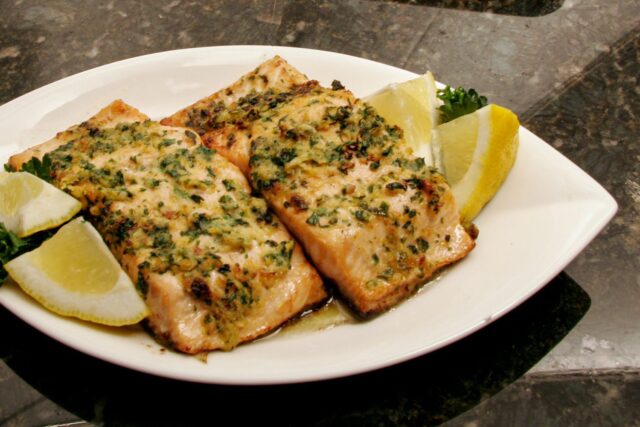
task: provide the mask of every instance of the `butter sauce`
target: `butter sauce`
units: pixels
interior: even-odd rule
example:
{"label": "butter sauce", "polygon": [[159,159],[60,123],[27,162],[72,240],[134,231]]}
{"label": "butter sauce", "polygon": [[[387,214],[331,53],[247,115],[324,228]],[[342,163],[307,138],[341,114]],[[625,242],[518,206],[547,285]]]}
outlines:
{"label": "butter sauce", "polygon": [[345,303],[333,297],[329,302],[322,307],[314,311],[310,311],[302,315],[301,317],[285,326],[279,331],[278,335],[286,335],[313,332],[328,329],[345,324],[356,323],[359,321],[350,310]]}

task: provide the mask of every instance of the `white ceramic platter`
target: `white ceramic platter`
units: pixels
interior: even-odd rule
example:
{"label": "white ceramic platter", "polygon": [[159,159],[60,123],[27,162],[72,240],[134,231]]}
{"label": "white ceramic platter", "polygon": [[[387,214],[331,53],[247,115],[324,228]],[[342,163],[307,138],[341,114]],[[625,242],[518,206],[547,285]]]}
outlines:
{"label": "white ceramic platter", "polygon": [[[391,311],[368,322],[344,325],[322,331],[279,335],[242,346],[228,353],[210,353],[207,364],[193,357],[164,350],[139,327],[119,329],[96,326],[52,314],[11,285],[0,287],[0,303],[35,328],[63,343],[82,352],[119,365],[157,375],[196,382],[230,384],[267,384],[301,382],[346,376],[395,364],[435,350],[468,335],[503,315],[531,296],[557,274],[582,250],[613,216],[617,207],[611,196],[588,175],[528,130],[520,128],[520,148],[515,166],[500,191],[476,220],[480,233],[476,249],[435,283],[428,285],[415,296]],[[0,107],[0,160],[5,161],[12,154],[51,138],[57,132],[86,119],[116,98],[121,98],[157,120],[230,83],[277,53],[310,77],[327,86],[336,78],[359,96],[365,96],[387,84],[413,78],[414,73],[364,59],[328,52],[294,48],[255,46],[224,46],[164,52],[125,60],[80,73],[35,90]]]}

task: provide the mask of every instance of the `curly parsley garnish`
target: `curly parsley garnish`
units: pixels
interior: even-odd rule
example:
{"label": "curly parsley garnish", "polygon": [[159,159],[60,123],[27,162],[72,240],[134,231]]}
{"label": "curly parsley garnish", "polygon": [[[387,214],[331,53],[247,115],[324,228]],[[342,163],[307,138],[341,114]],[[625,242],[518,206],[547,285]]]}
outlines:
{"label": "curly parsley garnish", "polygon": [[9,230],[7,230],[3,223],[0,222],[0,287],[7,276],[7,272],[4,268],[4,264],[5,264],[18,256],[39,246],[42,242],[50,237],[55,231],[48,231],[42,232],[23,238],[19,237]]}
{"label": "curly parsley garnish", "polygon": [[448,85],[446,88],[437,90],[437,97],[445,103],[438,108],[440,113],[441,122],[445,123],[461,116],[472,113],[477,110],[487,105],[488,101],[486,97],[480,95],[473,89],[466,90],[460,86],[454,90]]}

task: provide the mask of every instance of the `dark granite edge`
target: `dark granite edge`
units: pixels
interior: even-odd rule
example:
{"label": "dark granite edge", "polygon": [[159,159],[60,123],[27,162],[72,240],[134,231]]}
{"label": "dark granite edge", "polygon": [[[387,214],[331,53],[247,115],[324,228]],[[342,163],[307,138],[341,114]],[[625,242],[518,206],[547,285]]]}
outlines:
{"label": "dark granite edge", "polygon": [[559,10],[563,7],[565,0],[539,0],[534,2],[520,1],[522,2],[503,0],[468,1],[462,0],[373,0],[412,6],[426,7],[431,8],[440,8],[478,13],[488,13],[518,17],[536,18],[551,14]]}
{"label": "dark granite edge", "polygon": [[549,381],[556,380],[560,381],[581,379],[588,378],[609,378],[614,379],[622,377],[631,377],[640,381],[640,368],[628,367],[620,367],[622,368],[608,369],[593,369],[585,370],[579,369],[551,371],[533,372],[528,373],[521,378],[522,381]]}
{"label": "dark granite edge", "polygon": [[608,50],[599,54],[595,59],[588,64],[579,72],[569,78],[556,88],[551,88],[540,100],[535,103],[523,113],[519,115],[520,122],[525,125],[530,120],[538,113],[542,111],[548,106],[554,103],[566,92],[576,85],[579,84],[590,71],[604,63],[609,62],[612,55],[625,48],[628,44],[633,43],[637,35],[640,31],[640,25],[638,25],[612,44]]}
{"label": "dark granite edge", "polygon": [[524,377],[513,383],[496,395],[486,399],[471,409],[444,423],[448,427],[520,425],[533,426],[566,426],[603,425],[640,426],[640,410],[636,403],[640,393],[640,371],[626,372],[608,372],[604,370],[596,373],[570,373],[559,375],[540,375]]}

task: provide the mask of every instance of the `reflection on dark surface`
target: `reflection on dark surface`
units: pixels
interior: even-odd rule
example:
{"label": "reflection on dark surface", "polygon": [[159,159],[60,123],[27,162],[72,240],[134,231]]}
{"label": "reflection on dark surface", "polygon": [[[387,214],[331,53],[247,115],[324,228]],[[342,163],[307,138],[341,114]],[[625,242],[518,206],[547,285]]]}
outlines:
{"label": "reflection on dark surface", "polygon": [[565,0],[487,0],[483,1],[473,0],[385,0],[387,1],[437,7],[441,7],[482,12],[490,12],[509,15],[530,16],[532,17],[546,15],[560,8]]}
{"label": "reflection on dark surface", "polygon": [[0,321],[4,338],[0,343],[0,355],[12,370],[48,398],[84,419],[109,425],[194,425],[198,422],[218,423],[228,419],[234,422],[285,425],[377,425],[436,424],[456,416],[499,391],[525,373],[566,335],[586,313],[590,304],[589,296],[567,275],[560,274],[542,290],[515,310],[487,327],[465,339],[436,352],[390,368],[349,378],[307,384],[261,387],[236,387],[194,384],[164,379],[132,371],[102,362],[72,350],[37,332],[5,310],[0,308]]}

